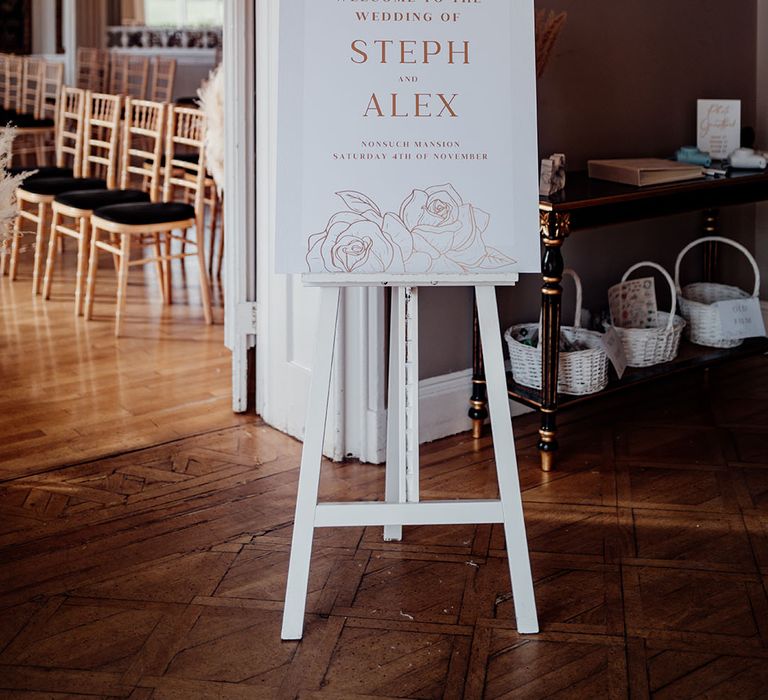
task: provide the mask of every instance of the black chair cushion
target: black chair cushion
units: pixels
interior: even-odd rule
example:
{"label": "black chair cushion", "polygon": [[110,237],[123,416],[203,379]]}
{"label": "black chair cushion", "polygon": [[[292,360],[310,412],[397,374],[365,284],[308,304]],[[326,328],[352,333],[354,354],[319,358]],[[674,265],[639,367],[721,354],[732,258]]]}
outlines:
{"label": "black chair cushion", "polygon": [[161,224],[187,220],[195,218],[195,210],[191,205],[175,202],[167,203],[121,204],[101,208],[94,211],[94,216],[115,223],[132,226],[138,225]]}
{"label": "black chair cushion", "polygon": [[82,190],[86,189],[101,190],[106,189],[106,181],[94,178],[58,178],[33,178],[21,184],[20,189],[34,194],[47,195],[55,195],[74,190]]}
{"label": "black chair cushion", "polygon": [[8,119],[12,126],[24,129],[25,128],[54,128],[54,121],[51,119],[37,119],[32,115],[22,114],[13,116]]}
{"label": "black chair cushion", "polygon": [[73,170],[70,168],[62,168],[54,166],[31,167],[27,166],[19,166],[17,167],[7,168],[6,171],[9,175],[17,175],[35,170],[37,171],[34,175],[30,175],[27,179],[52,178],[73,178]]}
{"label": "black chair cushion", "polygon": [[112,205],[131,203],[143,203],[151,201],[148,193],[138,190],[74,190],[57,195],[54,201],[63,205],[83,210],[94,210]]}

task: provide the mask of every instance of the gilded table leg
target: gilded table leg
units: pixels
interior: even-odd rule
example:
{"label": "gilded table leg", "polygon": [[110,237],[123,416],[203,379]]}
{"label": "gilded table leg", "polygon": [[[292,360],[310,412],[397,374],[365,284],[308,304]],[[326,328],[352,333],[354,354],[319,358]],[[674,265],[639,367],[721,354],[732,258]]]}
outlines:
{"label": "gilded table leg", "polygon": [[473,300],[473,343],[472,347],[473,365],[472,392],[470,403],[469,417],[472,421],[472,433],[474,440],[482,437],[484,423],[488,416],[486,387],[483,356],[480,337],[476,300]]}
{"label": "gilded table leg", "polygon": [[541,455],[541,467],[543,471],[552,471],[555,467],[555,454],[558,448],[556,421],[558,402],[559,338],[560,334],[562,289],[561,284],[564,266],[561,248],[570,231],[570,218],[568,214],[556,214],[549,212],[541,212],[541,231],[544,247],[542,270],[543,274],[542,303],[542,326],[540,343],[542,354],[541,425],[538,447]]}
{"label": "gilded table leg", "polygon": [[[710,241],[705,244],[705,280],[711,282],[715,280],[718,258],[718,243],[714,241]],[[703,236],[715,236],[719,235],[720,230],[719,211],[716,209],[707,209],[704,214]]]}

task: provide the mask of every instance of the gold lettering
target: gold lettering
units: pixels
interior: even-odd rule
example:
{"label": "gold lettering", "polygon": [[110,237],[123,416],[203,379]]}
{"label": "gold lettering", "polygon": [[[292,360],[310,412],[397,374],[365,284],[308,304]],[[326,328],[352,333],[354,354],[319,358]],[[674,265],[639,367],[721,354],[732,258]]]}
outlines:
{"label": "gold lettering", "polygon": [[422,100],[425,98],[431,98],[431,93],[418,93],[415,95],[416,109],[415,117],[432,117],[431,112],[423,113],[422,110],[423,109],[429,110],[429,101],[425,104]]}
{"label": "gold lettering", "polygon": [[[366,42],[362,40],[356,40],[352,42],[351,48],[354,52],[358,54],[363,58],[357,59],[353,56],[351,59],[353,62],[359,64],[366,63],[368,59],[367,53],[362,49],[366,47]],[[359,45],[362,45],[363,48],[360,48]]]}
{"label": "gold lettering", "polygon": [[[440,54],[442,48],[440,43],[436,41],[423,41],[423,52],[424,50],[423,59],[423,63],[427,65],[430,61],[430,58],[436,56]],[[430,46],[435,48],[432,49],[434,50],[430,50]]]}
{"label": "gold lettering", "polygon": [[391,96],[392,98],[392,117],[398,117],[396,118],[406,117],[410,115],[408,113],[402,114],[398,114],[398,94],[393,92]]}
{"label": "gold lettering", "polygon": [[457,55],[463,55],[464,59],[463,62],[464,66],[469,64],[469,42],[464,40],[463,44],[464,46],[463,50],[454,50],[454,42],[450,40],[449,45],[449,59],[448,64],[455,64],[454,57]]}
{"label": "gold lettering", "polygon": [[450,117],[457,117],[457,114],[452,107],[452,104],[456,97],[458,97],[458,94],[453,94],[449,101],[444,94],[438,92],[438,98],[440,99],[444,106],[443,108],[437,116],[442,117],[445,112],[448,111]]}
{"label": "gold lettering", "polygon": [[377,98],[375,92],[371,97],[366,110],[363,116],[368,117],[370,112],[375,109],[378,117],[383,117],[384,115],[383,111]]}

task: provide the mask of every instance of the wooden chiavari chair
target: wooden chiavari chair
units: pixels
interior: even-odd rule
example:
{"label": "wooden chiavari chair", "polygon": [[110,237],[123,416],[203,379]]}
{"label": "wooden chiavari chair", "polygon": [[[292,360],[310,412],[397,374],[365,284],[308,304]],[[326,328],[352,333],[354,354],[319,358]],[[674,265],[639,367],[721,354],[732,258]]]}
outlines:
{"label": "wooden chiavari chair", "polygon": [[52,62],[42,62],[41,68],[28,71],[33,77],[24,80],[25,107],[30,104],[33,91],[37,94],[37,108],[35,113],[19,115],[10,121],[16,129],[16,141],[14,145],[14,155],[35,154],[35,167],[47,166],[47,154],[55,151],[55,134],[56,120],[59,109],[59,101],[63,80],[64,67],[62,63]]}
{"label": "wooden chiavari chair", "polygon": [[109,54],[108,68],[108,83],[107,92],[114,94],[122,94],[125,78],[124,76],[126,67],[126,55],[112,51]]}
{"label": "wooden chiavari chair", "polygon": [[96,92],[102,92],[108,87],[107,80],[108,65],[104,51],[97,48],[78,47],[76,59],[76,85],[80,88]]}
{"label": "wooden chiavari chair", "polygon": [[22,80],[19,103],[17,111],[19,115],[27,115],[33,118],[38,117],[41,96],[42,92],[42,84],[44,61],[41,59],[33,57],[25,57],[23,60],[23,67]]}
{"label": "wooden chiavari chair", "polygon": [[21,103],[21,95],[24,72],[24,62],[22,57],[11,55],[6,55],[5,62],[5,81],[3,109],[3,114],[6,119],[18,114]]}
{"label": "wooden chiavari chair", "polygon": [[146,99],[147,88],[149,80],[149,70],[150,58],[143,56],[134,56],[128,53],[111,52],[110,59],[109,93],[118,94],[132,97],[136,99]]}
{"label": "wooden chiavari chair", "polygon": [[[166,104],[134,100],[126,99],[119,189],[69,191],[56,196],[52,205],[52,220],[43,291],[44,299],[50,298],[51,287],[59,237],[66,236],[78,240],[78,259],[75,298],[75,310],[77,315],[82,314],[82,303],[84,299],[86,263],[90,248],[90,221],[93,211],[108,205],[157,201],[159,189],[159,172],[163,146],[163,134],[166,118]],[[130,187],[135,182],[148,182],[150,191]],[[159,236],[155,235],[154,242],[158,254],[160,243]]]}
{"label": "wooden chiavari chair", "polygon": [[2,126],[4,121],[3,117],[6,111],[5,107],[6,101],[6,88],[7,62],[8,54],[0,53],[0,126]]}
{"label": "wooden chiavari chair", "polygon": [[[17,190],[17,198],[19,205],[15,235],[11,246],[10,265],[10,279],[16,279],[21,233],[21,224],[25,219],[36,224],[36,239],[33,276],[33,294],[40,294],[42,259],[51,208],[55,195],[74,190],[103,189],[115,186],[118,149],[118,133],[122,97],[95,93],[89,93],[73,88],[68,89],[83,95],[81,116],[76,121],[80,123],[79,133],[68,133],[66,138],[75,140],[76,148],[74,177],[36,177],[27,179]],[[87,141],[87,151],[85,147],[84,132],[92,134]],[[62,116],[60,133],[67,127]],[[105,177],[93,177],[94,170]],[[62,109],[69,108],[65,99]]]}
{"label": "wooden chiavari chair", "polygon": [[176,60],[167,58],[155,57],[153,61],[152,83],[150,93],[150,100],[160,102],[172,102],[175,81],[176,67]]}
{"label": "wooden chiavari chair", "polygon": [[125,76],[124,95],[132,97],[135,99],[145,100],[147,96],[147,91],[149,79],[149,73],[150,61],[149,57],[143,56],[135,56],[128,54]]}
{"label": "wooden chiavari chair", "polygon": [[[197,257],[199,269],[202,301],[206,323],[213,323],[210,296],[210,290],[203,247],[203,233],[205,166],[204,139],[205,119],[200,111],[181,107],[174,107],[169,110],[166,137],[163,202],[115,205],[96,210],[91,217],[91,242],[85,314],[86,320],[92,317],[99,252],[106,251],[119,258],[115,335],[120,336],[123,320],[129,267],[159,262],[167,269],[172,260],[190,256]],[[152,257],[142,257],[131,260],[131,246],[133,242],[140,242],[147,234],[163,236],[163,251]],[[195,205],[170,200],[176,190],[191,192]],[[181,160],[173,157],[177,150],[183,148],[194,149],[197,160]],[[179,240],[192,248],[192,252],[172,253],[171,245],[172,240]],[[170,274],[166,273],[161,281],[165,288],[164,299],[170,303]],[[189,231],[194,226],[195,238],[190,238]],[[192,174],[192,178],[185,177],[183,173]],[[109,241],[103,238],[104,233],[110,237]],[[178,229],[182,234],[173,234]]]}
{"label": "wooden chiavari chair", "polygon": [[[36,173],[28,177],[25,182],[45,178],[67,178],[78,177],[80,173],[86,92],[82,90],[65,86],[62,89],[56,133],[56,165],[38,168]],[[19,214],[21,218],[16,221],[15,234],[19,235],[23,221],[29,221],[39,226],[39,218],[44,212],[44,203],[41,198],[16,190],[19,203]],[[0,255],[0,276],[4,275],[8,259],[14,255],[19,256],[18,247],[14,254],[12,241],[11,255]],[[23,167],[10,168],[10,174],[18,174],[28,169]]]}

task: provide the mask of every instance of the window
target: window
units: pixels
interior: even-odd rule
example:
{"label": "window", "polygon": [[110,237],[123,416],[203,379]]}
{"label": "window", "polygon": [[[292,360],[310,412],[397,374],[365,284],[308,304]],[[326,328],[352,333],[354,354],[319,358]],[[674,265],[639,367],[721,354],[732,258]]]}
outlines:
{"label": "window", "polygon": [[223,0],[144,0],[146,26],[221,26],[223,22]]}

